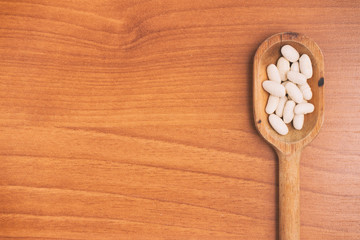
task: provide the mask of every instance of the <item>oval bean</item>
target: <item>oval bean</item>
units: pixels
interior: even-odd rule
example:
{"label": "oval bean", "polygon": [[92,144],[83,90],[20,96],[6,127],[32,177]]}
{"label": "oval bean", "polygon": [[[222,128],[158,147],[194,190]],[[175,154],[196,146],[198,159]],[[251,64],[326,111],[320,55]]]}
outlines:
{"label": "oval bean", "polygon": [[283,112],[285,104],[288,99],[285,95],[284,97],[280,98],[278,105],[275,112],[277,116],[281,117],[283,116]]}
{"label": "oval bean", "polygon": [[296,102],[296,103],[300,103],[303,102],[303,96],[300,90],[294,83],[290,82],[288,83],[287,83],[285,87],[288,94],[290,98]]}
{"label": "oval bean", "polygon": [[269,64],[271,65],[268,65],[267,69],[267,73],[269,80],[279,83],[281,83],[281,79],[280,74],[278,68],[273,64]]}
{"label": "oval bean", "polygon": [[269,115],[269,120],[270,124],[276,132],[277,132],[282,135],[286,135],[288,132],[288,128],[286,124],[285,124],[281,118],[274,114],[270,114],[272,115]]}
{"label": "oval bean", "polygon": [[289,61],[292,62],[296,62],[299,58],[299,54],[296,49],[289,45],[285,45],[281,48],[281,52],[284,57]]}
{"label": "oval bean", "polygon": [[303,54],[299,59],[300,72],[305,75],[307,79],[311,78],[313,74],[312,64],[310,58],[307,54]]}
{"label": "oval bean", "polygon": [[301,73],[293,71],[288,71],[287,74],[287,78],[291,81],[296,84],[303,85],[305,84],[307,80],[306,76]]}
{"label": "oval bean", "polygon": [[299,103],[301,104],[297,104],[294,110],[295,114],[306,114],[310,113],[314,111],[314,105],[310,103]]}
{"label": "oval bean", "polygon": [[295,129],[300,130],[302,129],[304,122],[304,114],[296,114],[294,117],[293,121],[293,125]]}
{"label": "oval bean", "polygon": [[279,71],[280,75],[282,81],[286,81],[287,79],[286,73],[287,75],[287,73],[290,69],[290,65],[289,61],[284,58],[285,57],[280,57],[277,62],[277,67]]}
{"label": "oval bean", "polygon": [[299,72],[300,71],[299,66],[299,62],[296,62],[292,63],[290,70],[295,72]]}
{"label": "oval bean", "polygon": [[271,81],[267,80],[263,82],[262,85],[265,91],[266,91],[270,94],[278,97],[282,97],[285,96],[285,87],[280,84],[273,81]]}
{"label": "oval bean", "polygon": [[280,98],[272,95],[270,95],[268,99],[268,102],[265,110],[267,114],[272,114],[276,110],[279,103]]}
{"label": "oval bean", "polygon": [[285,105],[283,115],[284,124],[285,122],[286,124],[291,122],[294,116],[294,109],[295,105],[296,105],[294,101],[290,100],[288,100]]}
{"label": "oval bean", "polygon": [[298,86],[301,91],[303,95],[303,98],[306,100],[310,100],[312,97],[312,92],[310,87],[309,84],[306,83],[306,84]]}

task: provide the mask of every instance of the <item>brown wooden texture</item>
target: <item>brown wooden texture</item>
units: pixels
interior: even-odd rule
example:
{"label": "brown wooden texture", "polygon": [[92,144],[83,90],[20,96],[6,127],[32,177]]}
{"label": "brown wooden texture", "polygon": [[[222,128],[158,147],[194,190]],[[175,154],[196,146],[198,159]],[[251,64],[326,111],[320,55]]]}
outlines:
{"label": "brown wooden texture", "polygon": [[113,0],[73,1],[7,0],[0,3],[0,239],[276,239],[278,235],[278,163],[276,154],[255,130],[252,114],[251,88],[253,55],[260,43],[274,33],[288,31],[304,33],[318,43],[325,56],[325,122],[317,138],[303,150],[300,166],[301,239],[332,240],[360,240],[360,97],[359,93],[360,33],[360,1],[234,1],[155,0],[139,1]]}
{"label": "brown wooden texture", "polygon": [[300,240],[300,168],[299,166],[301,155],[300,151],[287,155],[279,152],[279,240]]}

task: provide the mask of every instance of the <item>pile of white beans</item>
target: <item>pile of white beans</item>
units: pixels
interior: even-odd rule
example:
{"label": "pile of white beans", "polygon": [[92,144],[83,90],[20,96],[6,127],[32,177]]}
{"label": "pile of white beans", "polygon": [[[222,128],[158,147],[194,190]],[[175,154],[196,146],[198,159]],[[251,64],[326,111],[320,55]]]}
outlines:
{"label": "pile of white beans", "polygon": [[301,57],[296,49],[289,45],[284,45],[281,49],[282,56],[277,60],[277,65],[271,64],[267,66],[267,74],[269,80],[265,80],[262,84],[264,90],[270,94],[268,100],[265,110],[268,115],[269,113],[269,122],[275,131],[282,135],[286,135],[289,131],[287,124],[289,124],[292,120],[293,126],[296,130],[301,130],[304,123],[304,115],[314,111],[314,104],[306,102],[312,98],[312,92],[307,80],[311,78],[313,74],[312,64],[308,54],[302,54]]}

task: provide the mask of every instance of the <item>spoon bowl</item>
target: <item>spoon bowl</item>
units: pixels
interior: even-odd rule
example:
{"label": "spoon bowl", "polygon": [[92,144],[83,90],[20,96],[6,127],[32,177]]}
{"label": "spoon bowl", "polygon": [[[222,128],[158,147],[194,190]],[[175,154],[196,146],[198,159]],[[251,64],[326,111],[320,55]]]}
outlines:
{"label": "spoon bowl", "polygon": [[[324,118],[324,64],[322,52],[316,43],[307,37],[297,33],[291,33],[287,32],[274,35],[264,41],[257,50],[254,60],[253,79],[253,88],[254,118],[256,127],[262,136],[279,151],[285,154],[289,154],[296,150],[300,150],[312,140],[318,133],[322,125]],[[262,88],[262,82],[267,79],[266,67],[271,63],[275,64],[281,55],[280,51],[281,47],[288,44],[293,46],[301,55],[305,53],[310,57],[313,67],[313,76],[307,81],[311,88],[313,93],[313,97],[309,102],[315,106],[314,112],[310,114],[306,114],[303,129],[299,131],[294,129],[292,125],[288,123],[289,133],[285,136],[277,134],[268,121],[268,115],[265,111],[265,108],[269,94]]]}
{"label": "spoon bowl", "polygon": [[[324,120],[324,60],[323,55],[319,47],[314,41],[302,34],[291,32],[286,32],[273,35],[264,41],[257,50],[254,58],[253,73],[253,110],[255,125],[260,135],[274,147],[278,155],[279,159],[279,232],[280,240],[300,240],[300,198],[299,163],[302,149],[315,138],[319,132]],[[301,130],[296,130],[291,123],[288,124],[289,132],[287,135],[280,135],[269,125],[268,116],[265,109],[269,95],[262,87],[262,82],[268,79],[266,69],[269,64],[275,64],[281,55],[280,48],[285,45],[291,45],[298,51],[300,55],[307,54],[311,59],[313,70],[313,76],[307,81],[310,86],[313,93],[313,97],[309,102],[313,104],[315,108],[314,112],[305,115],[304,125]]]}

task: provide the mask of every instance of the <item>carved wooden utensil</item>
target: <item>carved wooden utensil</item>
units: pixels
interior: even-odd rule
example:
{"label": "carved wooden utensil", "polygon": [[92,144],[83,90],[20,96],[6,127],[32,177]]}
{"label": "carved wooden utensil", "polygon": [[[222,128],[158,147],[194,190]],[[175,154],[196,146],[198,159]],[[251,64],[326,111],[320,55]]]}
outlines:
{"label": "carved wooden utensil", "polygon": [[[299,162],[302,149],[315,138],[321,128],[324,118],[324,61],[322,52],[316,43],[309,38],[299,33],[286,32],[274,35],[265,40],[258,48],[254,58],[253,73],[253,111],[256,128],[259,132],[275,149],[279,158],[279,232],[280,240],[300,240],[300,201]],[[281,56],[280,48],[287,44],[293,46],[301,54],[305,53],[310,57],[313,67],[313,77],[307,81],[313,91],[313,96],[310,102],[316,107],[313,113],[305,115],[304,125],[302,130],[295,130],[291,124],[288,124],[289,129],[289,133],[284,136],[280,135],[270,126],[265,108],[269,94],[262,88],[262,82],[267,79],[266,67],[273,62],[276,66],[277,59]]]}

